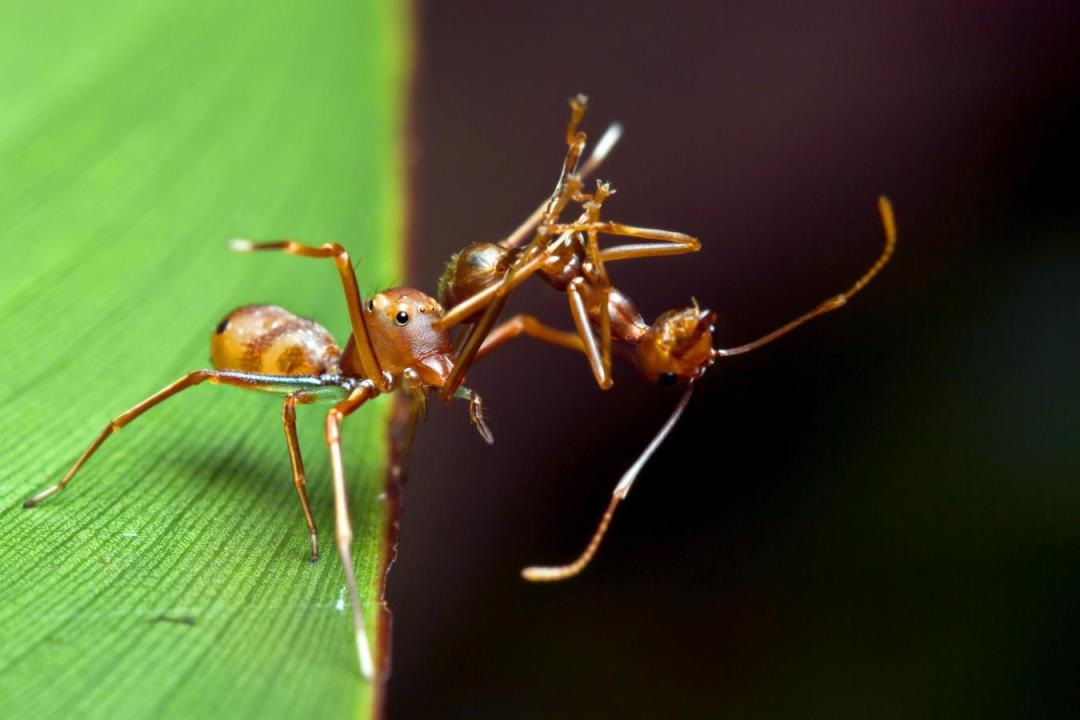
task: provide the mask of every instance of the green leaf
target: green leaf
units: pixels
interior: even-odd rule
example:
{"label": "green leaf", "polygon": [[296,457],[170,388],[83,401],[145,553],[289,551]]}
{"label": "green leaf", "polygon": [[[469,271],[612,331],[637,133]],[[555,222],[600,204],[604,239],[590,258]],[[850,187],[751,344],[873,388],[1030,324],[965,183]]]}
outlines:
{"label": "green leaf", "polygon": [[[0,348],[0,717],[367,717],[375,711],[377,689],[359,678],[340,560],[335,552],[329,467],[322,437],[323,406],[299,408],[300,433],[323,558],[310,564],[306,526],[293,488],[277,396],[211,385],[198,386],[155,408],[107,441],[65,491],[30,511],[20,501],[59,478],[110,418],[192,369],[209,367],[209,334],[232,307],[257,302],[278,304],[326,324],[343,344],[349,323],[333,263],[274,254],[235,255],[225,249],[231,236],[341,242],[352,251],[363,290],[401,280],[404,199],[401,137],[408,69],[408,10],[392,0],[283,4],[177,0],[36,3],[22,0],[0,4]],[[344,441],[356,541],[354,555],[369,635],[375,640],[385,629],[376,618],[387,559],[390,503],[385,496],[389,402],[383,397],[345,422]]]}

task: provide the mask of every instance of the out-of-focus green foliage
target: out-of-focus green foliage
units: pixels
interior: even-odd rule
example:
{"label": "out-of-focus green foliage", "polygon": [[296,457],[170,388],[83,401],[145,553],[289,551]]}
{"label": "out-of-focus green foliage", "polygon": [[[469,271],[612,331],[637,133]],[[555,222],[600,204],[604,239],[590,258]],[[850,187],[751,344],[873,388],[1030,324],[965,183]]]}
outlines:
{"label": "out-of-focus green foliage", "polygon": [[[319,408],[301,408],[299,422],[324,559],[310,565],[306,527],[292,486],[277,397],[203,385],[158,407],[108,441],[66,491],[31,511],[19,507],[25,497],[59,478],[109,418],[191,369],[208,366],[210,331],[229,308],[253,302],[276,303],[325,323],[343,343],[349,328],[337,278],[331,263],[274,255],[232,255],[225,250],[228,237],[294,237],[311,242],[340,241],[352,250],[363,288],[400,280],[404,197],[400,136],[407,83],[408,13],[390,0],[289,4],[174,1],[29,3],[21,0],[0,4],[0,393],[0,716],[7,718],[100,717],[367,717],[375,701],[373,688],[359,679],[339,560],[334,549],[331,495]],[[351,481],[358,578],[372,638],[388,526],[384,486],[387,404],[381,401],[345,423],[347,473]]]}

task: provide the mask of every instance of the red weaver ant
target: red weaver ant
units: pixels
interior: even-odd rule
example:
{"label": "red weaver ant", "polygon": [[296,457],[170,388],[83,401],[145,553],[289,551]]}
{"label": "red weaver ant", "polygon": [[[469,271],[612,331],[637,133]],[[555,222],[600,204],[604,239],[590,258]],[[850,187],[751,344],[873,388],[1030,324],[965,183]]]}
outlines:
{"label": "red weaver ant", "polygon": [[[584,552],[569,565],[528,567],[522,573],[530,581],[563,580],[581,572],[595,554],[619,502],[625,498],[642,467],[670,431],[688,403],[694,382],[719,358],[745,353],[766,345],[816,317],[839,308],[871,281],[890,259],[896,244],[895,220],[889,200],[883,196],[877,200],[886,241],[877,261],[847,290],[822,302],[817,307],[754,341],[733,348],[713,348],[712,337],[715,312],[693,306],[664,312],[651,326],[645,322],[630,298],[614,287],[604,267],[605,261],[682,254],[699,250],[699,240],[678,232],[640,228],[599,220],[600,205],[614,192],[608,184],[598,182],[594,194],[581,193],[582,177],[575,169],[585,146],[585,134],[576,130],[585,110],[586,99],[579,95],[571,101],[571,117],[565,137],[569,148],[555,190],[547,202],[507,239],[497,244],[474,243],[453,256],[439,284],[439,296],[447,310],[438,325],[475,322],[442,393],[450,393],[474,359],[480,359],[511,338],[523,335],[585,354],[600,388],[611,388],[612,340],[625,344],[615,348],[650,381],[663,385],[686,384],[686,391],[667,422],[617,485],[608,507]],[[536,272],[552,286],[567,293],[576,332],[557,331],[530,315],[518,315],[499,326],[493,325],[510,292]],[[600,249],[597,238],[600,233],[634,237],[649,241]],[[584,212],[576,222],[563,225],[557,218],[571,201],[580,203]],[[533,226],[537,229],[531,242],[522,248],[520,244]]]}

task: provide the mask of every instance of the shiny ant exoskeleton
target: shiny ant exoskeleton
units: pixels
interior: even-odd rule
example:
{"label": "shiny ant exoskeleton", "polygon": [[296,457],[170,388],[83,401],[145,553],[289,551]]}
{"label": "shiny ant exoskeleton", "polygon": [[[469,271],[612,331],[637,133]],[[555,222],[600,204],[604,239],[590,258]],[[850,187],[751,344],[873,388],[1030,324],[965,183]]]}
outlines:
{"label": "shiny ant exoskeleton", "polygon": [[[661,385],[685,384],[686,389],[671,416],[643,452],[621,478],[591,540],[579,557],[570,563],[558,566],[531,566],[522,571],[522,576],[531,581],[553,581],[567,579],[581,572],[592,559],[602,540],[617,506],[626,496],[640,471],[674,426],[689,402],[693,385],[717,359],[741,354],[757,349],[790,332],[811,319],[842,307],[874,277],[888,261],[896,246],[896,229],[891,203],[882,195],[878,202],[885,238],[884,246],[877,260],[849,289],[822,302],[817,307],[754,341],[730,348],[715,348],[711,345],[715,312],[694,306],[665,312],[650,326],[642,322],[633,324],[633,330],[616,338],[634,347],[632,351],[619,353],[637,367],[646,378]],[[551,344],[589,354],[589,350],[580,335],[552,329],[531,316],[519,315],[494,329],[482,345],[475,358],[480,359],[508,340],[524,334]],[[621,296],[631,308],[629,297]],[[619,350],[630,350],[625,345]]]}
{"label": "shiny ant exoskeleton", "polygon": [[[352,605],[356,644],[361,673],[370,680],[375,674],[359,601],[351,557],[352,531],[349,515],[340,436],[340,422],[378,394],[402,389],[421,405],[430,389],[443,387],[455,365],[448,333],[434,327],[443,311],[438,302],[416,289],[400,288],[378,293],[363,304],[349,255],[339,244],[328,244],[316,247],[290,241],[259,243],[236,239],[231,246],[236,251],[280,250],[298,256],[333,259],[339,272],[350,317],[351,335],[343,352],[328,331],[315,322],[298,317],[279,307],[264,305],[244,306],[229,313],[217,326],[211,340],[212,370],[196,370],[186,375],[113,419],[60,480],[23,503],[29,508],[63,489],[108,437],[151,408],[186,389],[205,382],[282,393],[284,397],[282,418],[292,467],[294,482],[310,533],[312,562],[318,559],[317,531],[306,491],[305,474],[296,432],[295,405],[327,400],[336,402],[325,418],[325,438],[330,454],[335,510],[335,536]],[[463,387],[454,394],[470,401],[470,417],[487,443],[493,440],[483,419],[481,401],[475,393]]]}
{"label": "shiny ant exoskeleton", "polygon": [[[522,575],[532,581],[563,580],[581,572],[595,554],[618,504],[625,498],[642,467],[676,423],[688,403],[694,382],[719,358],[745,353],[766,345],[816,317],[841,307],[876,275],[892,256],[897,234],[891,204],[883,195],[878,202],[885,239],[879,259],[846,291],[829,298],[810,311],[752,342],[730,348],[713,348],[714,312],[694,305],[665,312],[651,325],[645,322],[630,297],[613,287],[603,263],[622,259],[682,254],[699,250],[699,240],[681,233],[632,227],[599,220],[600,207],[613,190],[604,182],[590,195],[581,193],[581,175],[574,171],[585,144],[585,135],[576,130],[586,107],[584,96],[571,101],[572,112],[566,135],[569,148],[556,188],[549,200],[509,238],[497,244],[474,243],[453,257],[440,281],[439,296],[447,310],[438,324],[475,323],[442,392],[449,393],[473,360],[480,359],[510,339],[523,335],[585,354],[600,388],[611,387],[612,340],[624,343],[616,348],[649,381],[663,385],[687,385],[681,400],[660,431],[618,483],[598,527],[583,553],[568,565],[528,567]],[[535,272],[553,286],[568,293],[576,332],[557,331],[530,315],[519,315],[498,326],[493,325],[510,292]],[[650,241],[600,249],[596,238],[601,233],[635,237]],[[558,223],[558,216],[572,200],[582,204],[583,215],[573,224]],[[519,247],[533,225],[537,230],[530,245]]]}
{"label": "shiny ant exoskeleton", "polygon": [[[459,353],[457,364],[440,395],[446,400],[461,381],[494,325],[511,291],[535,273],[568,297],[571,314],[598,385],[605,390],[611,386],[611,342],[613,334],[631,333],[642,321],[630,302],[613,287],[605,269],[605,263],[628,259],[667,256],[694,252],[701,248],[699,240],[683,233],[639,227],[599,220],[601,204],[615,191],[607,183],[598,183],[595,193],[587,194],[582,191],[583,178],[601,161],[619,134],[617,125],[602,138],[594,155],[579,172],[578,164],[586,145],[586,134],[577,129],[586,109],[586,97],[579,95],[570,101],[571,115],[566,132],[567,151],[555,189],[549,199],[509,237],[498,243],[472,243],[452,257],[439,283],[439,297],[447,312],[437,325],[446,328],[463,323],[474,323]],[[629,237],[642,241],[601,249],[598,240],[600,234]],[[559,217],[571,201],[581,204],[583,212],[575,223],[559,224]],[[536,230],[530,243],[521,245],[534,226]]]}

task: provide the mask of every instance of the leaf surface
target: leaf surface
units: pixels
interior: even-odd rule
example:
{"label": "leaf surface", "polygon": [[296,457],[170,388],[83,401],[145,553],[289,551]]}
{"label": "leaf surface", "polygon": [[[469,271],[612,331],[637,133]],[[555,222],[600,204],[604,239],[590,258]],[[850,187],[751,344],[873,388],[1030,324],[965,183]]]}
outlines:
{"label": "leaf surface", "polygon": [[[21,0],[0,7],[0,377],[0,717],[366,717],[375,712],[375,688],[359,679],[341,567],[334,544],[332,497],[322,427],[325,406],[299,408],[300,435],[322,550],[320,563],[309,563],[307,529],[292,485],[278,396],[207,385],[188,390],[151,411],[108,440],[65,491],[29,511],[22,500],[60,477],[109,419],[190,370],[209,366],[209,337],[218,320],[237,305],[275,303],[325,324],[344,345],[349,323],[333,263],[274,254],[229,254],[227,239],[291,237],[311,243],[338,241],[350,248],[364,290],[401,281],[404,198],[401,133],[408,73],[408,12],[390,0],[303,3],[171,1],[33,3]],[[370,637],[380,636],[376,615],[385,568],[391,504],[385,494],[389,403],[382,397],[345,422],[344,439],[356,541],[353,553]]]}

